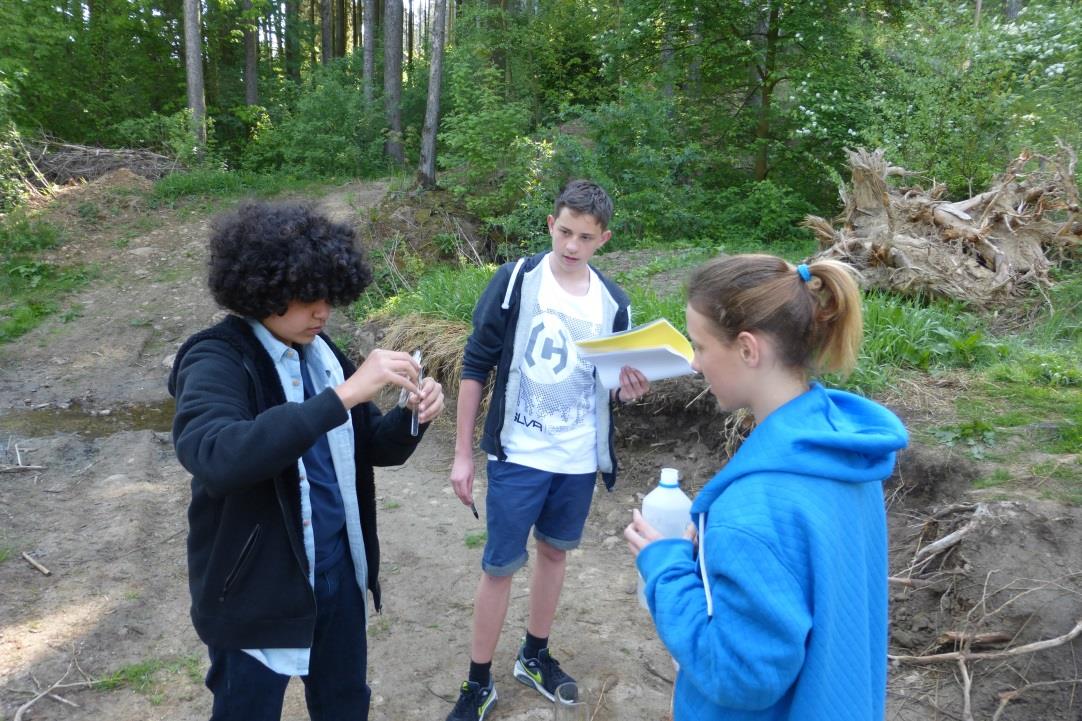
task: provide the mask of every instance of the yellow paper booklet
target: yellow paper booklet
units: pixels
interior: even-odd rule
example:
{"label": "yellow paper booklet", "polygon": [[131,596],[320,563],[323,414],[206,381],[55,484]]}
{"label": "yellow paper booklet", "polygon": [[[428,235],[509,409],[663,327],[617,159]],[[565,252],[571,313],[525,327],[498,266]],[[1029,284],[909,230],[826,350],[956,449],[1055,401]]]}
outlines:
{"label": "yellow paper booklet", "polygon": [[620,368],[627,366],[638,369],[651,381],[694,373],[690,365],[693,358],[693,351],[689,342],[668,320],[662,318],[626,331],[583,340],[576,343],[581,356],[595,365],[602,385],[607,388],[619,387]]}

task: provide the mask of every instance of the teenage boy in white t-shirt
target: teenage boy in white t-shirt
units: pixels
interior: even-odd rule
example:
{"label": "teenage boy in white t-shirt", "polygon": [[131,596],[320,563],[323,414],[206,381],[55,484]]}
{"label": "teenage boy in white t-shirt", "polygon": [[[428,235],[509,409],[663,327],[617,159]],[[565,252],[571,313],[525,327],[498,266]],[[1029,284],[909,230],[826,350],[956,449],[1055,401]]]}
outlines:
{"label": "teenage boy in white t-shirt", "polygon": [[579,546],[598,471],[611,491],[616,475],[610,404],[636,400],[649,390],[649,383],[637,369],[623,368],[620,387],[611,395],[596,380],[593,365],[578,356],[575,341],[630,327],[630,309],[627,294],[588,264],[591,257],[611,236],[612,201],[601,187],[589,181],[571,181],[560,194],[547,221],[553,250],[500,267],[473,311],[474,330],[466,345],[457,409],[457,440],[450,482],[463,504],[473,504],[474,429],[487,376],[494,369],[497,375],[480,447],[488,453],[487,538],[482,560],[482,575],[475,597],[469,676],[447,721],[482,721],[498,699],[490,668],[508,608],[513,574],[526,563],[528,533],[533,526],[538,554],[531,579],[526,637],[515,662],[514,677],[551,700],[557,686],[573,681],[548,652],[548,640],[563,584],[567,551]]}

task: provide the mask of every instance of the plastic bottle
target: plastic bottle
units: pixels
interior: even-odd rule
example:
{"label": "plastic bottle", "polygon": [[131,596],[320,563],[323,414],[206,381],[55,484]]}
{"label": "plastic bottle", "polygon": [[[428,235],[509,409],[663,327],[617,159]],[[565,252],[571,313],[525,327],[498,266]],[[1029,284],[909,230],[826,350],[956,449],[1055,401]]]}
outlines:
{"label": "plastic bottle", "polygon": [[[641,511],[645,521],[655,528],[665,538],[682,537],[687,525],[691,522],[690,515],[691,499],[680,489],[678,469],[673,468],[662,468],[658,486],[644,497]],[[638,586],[639,599],[644,608],[647,607],[644,592],[644,581],[640,574]]]}

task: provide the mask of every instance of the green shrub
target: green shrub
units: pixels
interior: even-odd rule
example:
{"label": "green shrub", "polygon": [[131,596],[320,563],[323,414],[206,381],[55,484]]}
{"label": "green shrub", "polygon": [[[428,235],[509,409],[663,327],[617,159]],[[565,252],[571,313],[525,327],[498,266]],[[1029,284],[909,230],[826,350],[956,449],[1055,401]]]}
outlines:
{"label": "green shrub", "polygon": [[439,136],[443,149],[438,158],[441,168],[451,169],[451,191],[463,198],[470,211],[484,218],[507,212],[524,193],[529,144],[524,137],[528,127],[529,111],[524,104],[508,101],[502,94],[500,72],[485,59],[464,51],[450,53],[448,59],[447,84],[454,105],[443,119]]}
{"label": "green shrub", "polygon": [[383,172],[388,168],[382,152],[386,128],[381,103],[365,106],[360,69],[354,66],[361,61],[358,53],[316,69],[306,78],[295,99],[267,108],[266,114],[250,117],[251,142],[247,145],[241,160],[242,168],[260,171],[284,170],[295,175],[314,178],[372,176]]}
{"label": "green shrub", "polygon": [[177,159],[181,164],[188,165],[196,164],[198,149],[194,146],[191,130],[191,110],[184,109],[170,115],[163,115],[153,111],[149,116],[126,119],[114,124],[108,131],[111,141],[124,147],[139,147],[152,149]]}
{"label": "green shrub", "polygon": [[[816,210],[792,190],[767,180],[724,189],[717,193],[711,204],[711,224],[715,231],[717,239],[728,245],[725,249],[730,251],[764,247],[793,242],[806,243],[811,250],[811,233],[796,226],[807,215]],[[766,252],[771,252],[772,248],[766,247]]]}

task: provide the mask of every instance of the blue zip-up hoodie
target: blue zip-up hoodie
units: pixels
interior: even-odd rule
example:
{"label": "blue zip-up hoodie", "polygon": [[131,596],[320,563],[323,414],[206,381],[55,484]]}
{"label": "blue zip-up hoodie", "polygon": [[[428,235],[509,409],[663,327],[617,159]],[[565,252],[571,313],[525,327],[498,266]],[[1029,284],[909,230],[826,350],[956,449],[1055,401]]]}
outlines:
{"label": "blue zip-up hoodie", "polygon": [[679,665],[674,701],[674,721],[740,720],[871,721],[883,718],[887,664],[887,538],[882,482],[892,473],[896,451],[907,444],[907,433],[894,413],[862,397],[812,384],[811,389],[770,414],[755,428],[729,463],[702,490],[692,504],[692,517],[699,529],[699,555],[686,539],[666,539],[649,544],[638,556],[637,565],[644,577],[646,597],[660,637]]}

